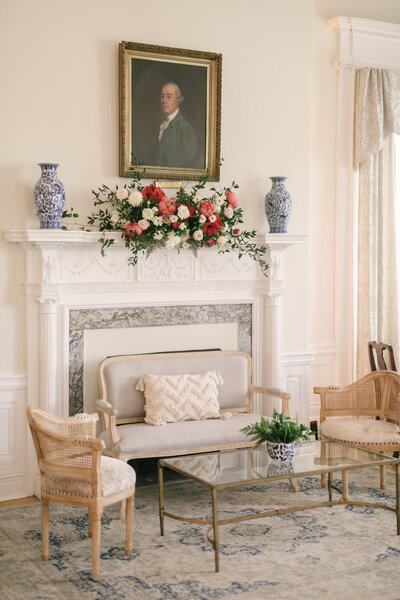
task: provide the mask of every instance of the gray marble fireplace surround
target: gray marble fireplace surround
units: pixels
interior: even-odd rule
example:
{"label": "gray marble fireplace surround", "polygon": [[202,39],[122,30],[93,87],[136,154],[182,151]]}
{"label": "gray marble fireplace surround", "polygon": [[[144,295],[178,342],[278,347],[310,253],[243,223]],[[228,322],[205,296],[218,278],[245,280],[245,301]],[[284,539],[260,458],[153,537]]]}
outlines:
{"label": "gray marble fireplace surround", "polygon": [[[201,324],[226,323],[236,323],[238,328],[238,349],[252,354],[252,304],[247,302],[242,304],[222,304],[180,305],[137,307],[86,309],[71,309],[69,315],[69,415],[84,411],[84,334],[85,330],[148,327]],[[193,349],[197,349],[194,344]]]}

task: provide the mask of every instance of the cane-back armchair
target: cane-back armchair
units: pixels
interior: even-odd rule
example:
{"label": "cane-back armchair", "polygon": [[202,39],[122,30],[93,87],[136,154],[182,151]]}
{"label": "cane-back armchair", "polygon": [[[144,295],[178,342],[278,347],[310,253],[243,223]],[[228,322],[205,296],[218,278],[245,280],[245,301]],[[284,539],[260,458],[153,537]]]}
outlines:
{"label": "cane-back armchair", "polygon": [[135,484],[136,478],[135,471],[127,464],[120,460],[102,455],[104,442],[96,438],[96,428],[97,414],[88,415],[84,414],[64,418],[51,415],[35,407],[27,407],[27,416],[35,447],[41,476],[42,527],[42,560],[49,560],[49,500],[56,502],[88,507],[89,514],[88,523],[88,534],[92,539],[92,579],[97,579],[99,575],[101,517],[104,507],[127,499],[126,522],[126,535],[125,554],[131,554],[133,547],[133,520]]}
{"label": "cane-back armchair", "polygon": [[[374,451],[391,455],[396,451],[400,451],[400,434],[399,430],[400,414],[400,404],[399,400],[400,386],[400,374],[390,371],[382,371],[372,372],[350,385],[342,387],[314,387],[314,392],[320,395],[321,406],[320,413],[319,435],[321,439],[331,439]],[[343,475],[343,485],[344,497],[348,496],[347,471]],[[381,488],[385,490],[385,469],[381,466],[381,477],[380,482]]]}

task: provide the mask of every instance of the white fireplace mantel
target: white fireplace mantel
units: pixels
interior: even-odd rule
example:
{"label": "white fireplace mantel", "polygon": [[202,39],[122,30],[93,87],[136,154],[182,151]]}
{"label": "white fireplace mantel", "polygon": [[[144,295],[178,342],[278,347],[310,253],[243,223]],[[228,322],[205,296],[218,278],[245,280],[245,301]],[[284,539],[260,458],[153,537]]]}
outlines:
{"label": "white fireplace mantel", "polygon": [[[27,312],[27,352],[28,374],[27,402],[54,414],[68,415],[71,403],[71,365],[77,360],[71,345],[74,334],[71,323],[77,317],[88,314],[91,320],[99,314],[106,314],[112,328],[114,311],[131,315],[139,306],[142,311],[170,311],[177,315],[179,307],[188,315],[197,315],[197,323],[203,322],[201,310],[227,311],[226,321],[235,321],[231,317],[243,310],[251,316],[249,350],[253,355],[254,377],[258,384],[283,388],[281,299],[284,291],[283,257],[287,247],[306,242],[306,236],[282,234],[269,234],[256,240],[267,247],[266,261],[271,265],[266,278],[257,264],[245,255],[240,260],[236,252],[221,254],[213,248],[199,250],[197,257],[189,250],[160,250],[145,258],[141,258],[135,267],[128,265],[129,251],[117,236],[115,244],[106,250],[106,256],[101,256],[98,232],[51,230],[15,230],[4,233],[5,241],[22,245],[26,252],[26,269],[25,288]],[[308,398],[298,398],[292,405],[292,413],[306,422],[308,415]],[[255,408],[260,412],[270,412],[273,400],[259,398]],[[82,369],[74,379],[83,380]]]}

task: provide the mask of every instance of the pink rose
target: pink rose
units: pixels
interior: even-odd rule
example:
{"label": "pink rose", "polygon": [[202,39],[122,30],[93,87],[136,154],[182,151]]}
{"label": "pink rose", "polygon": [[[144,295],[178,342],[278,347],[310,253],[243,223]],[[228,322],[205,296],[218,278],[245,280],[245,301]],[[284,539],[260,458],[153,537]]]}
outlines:
{"label": "pink rose", "polygon": [[138,223],[134,222],[129,224],[125,227],[124,231],[126,235],[130,238],[132,238],[136,233],[139,237],[143,232],[143,229]]}
{"label": "pink rose", "polygon": [[235,194],[232,192],[229,191],[225,192],[225,195],[229,204],[234,208],[238,207],[239,205],[239,201]]}
{"label": "pink rose", "polygon": [[176,204],[174,203],[174,199],[164,199],[166,200],[161,200],[158,205],[159,211],[163,216],[171,216],[176,210]]}
{"label": "pink rose", "polygon": [[199,208],[199,212],[203,215],[207,217],[210,217],[214,212],[214,207],[212,203],[208,201],[203,201],[200,206]]}

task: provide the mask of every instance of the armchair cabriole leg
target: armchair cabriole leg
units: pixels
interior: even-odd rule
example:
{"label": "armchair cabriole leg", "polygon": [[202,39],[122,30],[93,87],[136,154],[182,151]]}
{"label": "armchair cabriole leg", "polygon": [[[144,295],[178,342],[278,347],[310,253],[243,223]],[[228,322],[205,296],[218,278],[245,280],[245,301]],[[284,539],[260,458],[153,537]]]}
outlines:
{"label": "armchair cabriole leg", "polygon": [[41,528],[42,538],[42,560],[47,561],[49,557],[49,503],[48,499],[42,498],[42,510],[41,514],[42,518]]}
{"label": "armchair cabriole leg", "polygon": [[92,579],[97,580],[99,576],[100,547],[101,533],[101,517],[102,511],[96,508],[92,510],[93,515],[92,518]]}
{"label": "armchair cabriole leg", "polygon": [[124,518],[126,511],[126,500],[122,500],[119,505],[118,518],[120,520],[122,520]]}
{"label": "armchair cabriole leg", "polygon": [[386,472],[385,467],[383,464],[380,468],[380,488],[383,490],[385,490],[386,486]]}
{"label": "armchair cabriole leg", "polygon": [[349,496],[348,493],[348,471],[342,471],[342,496],[344,501],[347,501]]}
{"label": "armchair cabriole leg", "polygon": [[92,536],[92,511],[90,507],[88,509],[88,537],[91,538]]}

